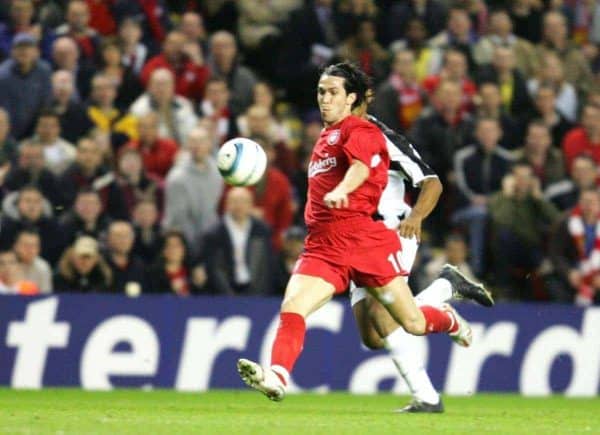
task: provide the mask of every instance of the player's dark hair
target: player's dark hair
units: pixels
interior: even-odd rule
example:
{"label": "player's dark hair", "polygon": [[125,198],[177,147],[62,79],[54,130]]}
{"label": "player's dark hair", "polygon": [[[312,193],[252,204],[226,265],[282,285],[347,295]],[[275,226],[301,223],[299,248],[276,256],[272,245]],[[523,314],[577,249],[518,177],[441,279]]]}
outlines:
{"label": "player's dark hair", "polygon": [[329,75],[344,78],[344,88],[347,94],[353,93],[356,95],[356,99],[352,105],[351,109],[358,107],[365,101],[367,91],[371,86],[371,78],[355,64],[348,62],[343,62],[337,64],[331,65],[324,68],[321,75]]}

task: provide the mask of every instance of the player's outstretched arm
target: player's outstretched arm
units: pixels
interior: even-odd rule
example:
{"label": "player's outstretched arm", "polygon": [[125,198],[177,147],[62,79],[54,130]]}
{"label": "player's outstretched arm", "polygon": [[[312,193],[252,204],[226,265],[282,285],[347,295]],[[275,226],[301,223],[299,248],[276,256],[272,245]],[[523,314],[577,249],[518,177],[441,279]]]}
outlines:
{"label": "player's outstretched arm", "polygon": [[442,182],[436,177],[432,177],[422,180],[421,187],[417,200],[409,216],[402,221],[398,227],[398,232],[401,237],[407,238],[416,237],[419,242],[421,239],[421,228],[423,220],[431,213],[436,206],[443,189]]}
{"label": "player's outstretched arm", "polygon": [[368,177],[370,173],[369,167],[361,161],[354,159],[346,172],[342,181],[331,191],[324,195],[324,201],[327,206],[331,208],[346,208],[349,204],[348,195],[362,185]]}

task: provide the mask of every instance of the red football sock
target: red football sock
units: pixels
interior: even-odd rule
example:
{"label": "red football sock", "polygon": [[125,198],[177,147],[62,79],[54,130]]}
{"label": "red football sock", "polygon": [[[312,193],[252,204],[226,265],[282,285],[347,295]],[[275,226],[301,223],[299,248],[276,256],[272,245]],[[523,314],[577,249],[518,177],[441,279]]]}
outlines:
{"label": "red football sock", "polygon": [[[282,312],[280,315],[280,323],[275,340],[272,347],[271,366],[280,366],[286,369],[290,374],[296,361],[302,351],[305,335],[305,319],[300,314],[288,312]],[[283,376],[276,372],[285,384],[286,380]]]}
{"label": "red football sock", "polygon": [[458,329],[458,323],[452,314],[453,313],[431,306],[421,306],[420,308],[424,315],[426,322],[426,333],[447,332],[456,332]]}

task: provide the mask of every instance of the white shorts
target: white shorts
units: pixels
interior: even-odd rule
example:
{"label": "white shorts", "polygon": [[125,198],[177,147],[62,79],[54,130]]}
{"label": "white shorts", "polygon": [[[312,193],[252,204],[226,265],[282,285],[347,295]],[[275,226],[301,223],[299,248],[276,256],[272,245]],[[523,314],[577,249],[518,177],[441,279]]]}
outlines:
{"label": "white shorts", "polygon": [[[399,236],[402,248],[398,259],[401,269],[410,273],[415,260],[419,244],[418,243],[415,237],[408,239]],[[351,307],[367,297],[368,293],[366,289],[361,287],[357,287],[351,280],[350,285],[350,295]],[[408,281],[408,275],[404,278]]]}

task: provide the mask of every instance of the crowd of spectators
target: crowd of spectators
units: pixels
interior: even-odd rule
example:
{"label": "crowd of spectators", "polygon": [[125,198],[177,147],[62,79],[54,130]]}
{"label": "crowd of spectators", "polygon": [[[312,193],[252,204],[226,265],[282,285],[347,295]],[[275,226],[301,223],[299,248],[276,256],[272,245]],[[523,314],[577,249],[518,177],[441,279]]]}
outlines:
{"label": "crowd of spectators", "polygon": [[[425,225],[425,236],[412,279],[417,288],[428,284],[446,260],[491,286],[499,299],[546,300],[586,304],[600,301],[600,199],[598,191],[600,156],[600,3],[587,0],[210,0],[199,2],[166,0],[0,0],[0,293],[34,294],[52,292],[172,293],[183,296],[193,294],[280,294],[302,248],[307,159],[321,128],[314,92],[320,68],[335,61],[351,60],[373,77],[375,96],[370,112],[410,138],[422,156],[440,176],[445,188],[441,201]],[[250,189],[224,186],[213,158],[223,141],[241,135],[259,142],[269,155],[266,176]]]}

